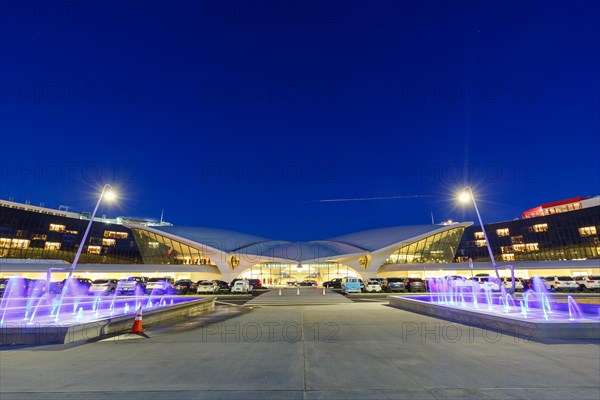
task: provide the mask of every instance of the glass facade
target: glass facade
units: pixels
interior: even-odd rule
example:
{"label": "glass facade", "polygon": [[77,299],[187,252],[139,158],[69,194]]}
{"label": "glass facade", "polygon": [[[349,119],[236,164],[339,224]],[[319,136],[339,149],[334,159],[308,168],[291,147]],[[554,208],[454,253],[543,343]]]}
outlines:
{"label": "glass facade", "polygon": [[[72,218],[9,207],[0,207],[0,258],[33,259],[57,259],[72,263],[78,249],[89,220]],[[86,243],[79,260],[80,263],[133,264],[142,263],[142,259],[129,229],[121,225],[95,222],[92,226]],[[116,237],[113,242],[102,242],[106,231],[119,232],[118,238]]]}
{"label": "glass facade", "polygon": [[[573,211],[486,225],[486,229],[492,250],[496,259],[500,261],[532,261],[600,259],[600,242],[598,234],[600,227],[600,206]],[[489,261],[489,256],[483,240],[483,247],[479,238],[482,229],[477,225],[473,225],[465,230],[456,255],[456,261],[467,261],[469,257],[474,261]]]}
{"label": "glass facade", "polygon": [[465,228],[461,227],[452,229],[433,235],[412,243],[402,246],[388,257],[385,264],[410,264],[433,263],[448,263],[452,262],[455,256],[460,240]]}
{"label": "glass facade", "polygon": [[191,265],[215,265],[213,261],[200,249],[191,247],[179,242],[157,234],[140,229],[133,228],[132,231],[140,250],[141,256],[145,264],[168,264]]}
{"label": "glass facade", "polygon": [[259,279],[265,284],[284,285],[288,282],[300,282],[304,280],[315,280],[320,283],[336,278],[351,277],[358,277],[357,271],[343,264],[336,262],[324,262],[322,263],[299,264],[295,263],[264,263],[258,264],[240,274],[243,278],[250,279],[254,278]]}

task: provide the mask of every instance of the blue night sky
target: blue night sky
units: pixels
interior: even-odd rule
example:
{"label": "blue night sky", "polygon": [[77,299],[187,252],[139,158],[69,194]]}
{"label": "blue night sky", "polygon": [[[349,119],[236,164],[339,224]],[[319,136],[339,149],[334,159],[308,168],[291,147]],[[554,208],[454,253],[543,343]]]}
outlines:
{"label": "blue night sky", "polygon": [[[114,185],[121,195],[118,204],[102,207],[101,214],[158,218],[164,207],[165,219],[179,225],[220,227],[279,239],[304,240],[325,238],[360,230],[394,225],[430,223],[432,211],[436,220],[474,220],[473,208],[456,205],[454,194],[467,183],[475,189],[484,221],[493,222],[519,217],[523,210],[554,200],[600,194],[600,26],[599,1],[473,2],[230,1],[100,2],[37,2],[0,4],[0,198],[50,206],[69,205],[74,211],[92,210],[96,189],[106,182]],[[324,199],[363,198],[390,196],[422,196],[417,198],[344,202],[317,202]]]}

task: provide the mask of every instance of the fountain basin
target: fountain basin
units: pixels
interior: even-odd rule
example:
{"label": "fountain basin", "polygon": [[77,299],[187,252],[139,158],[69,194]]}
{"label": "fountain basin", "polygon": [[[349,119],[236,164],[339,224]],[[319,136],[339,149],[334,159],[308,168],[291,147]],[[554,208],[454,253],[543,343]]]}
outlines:
{"label": "fountain basin", "polygon": [[483,304],[480,310],[454,305],[436,303],[431,296],[393,296],[388,296],[388,301],[390,306],[416,313],[431,316],[480,328],[487,330],[509,334],[518,338],[522,338],[538,340],[547,339],[600,339],[600,320],[597,306],[587,308],[580,319],[571,320],[568,312],[560,309],[554,310],[551,319],[546,320],[540,310],[532,310],[527,318],[517,313],[504,313],[501,308],[495,309],[490,312]]}
{"label": "fountain basin", "polygon": [[[105,336],[113,335],[130,331],[136,316],[135,308],[132,312],[110,316],[106,316],[80,323],[72,320],[63,322],[56,322],[50,319],[43,319],[32,324],[25,321],[13,320],[5,321],[0,328],[0,344],[23,345],[63,344],[90,341]],[[213,310],[215,298],[179,297],[174,304],[143,310],[143,323],[144,327],[160,325],[204,314]]]}

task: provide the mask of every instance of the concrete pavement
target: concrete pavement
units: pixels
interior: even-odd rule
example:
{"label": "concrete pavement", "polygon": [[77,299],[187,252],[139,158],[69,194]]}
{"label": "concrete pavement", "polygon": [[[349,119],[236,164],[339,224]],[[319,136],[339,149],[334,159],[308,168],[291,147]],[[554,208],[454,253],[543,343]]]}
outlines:
{"label": "concrete pavement", "polygon": [[1,400],[20,399],[228,399],[485,399],[559,399],[598,400],[600,396],[600,343],[591,342],[543,344],[406,312],[378,303],[351,303],[332,306],[288,306],[255,308],[198,328],[193,321],[149,333],[150,339],[123,340],[118,338],[74,347],[54,346],[0,351],[0,396]]}

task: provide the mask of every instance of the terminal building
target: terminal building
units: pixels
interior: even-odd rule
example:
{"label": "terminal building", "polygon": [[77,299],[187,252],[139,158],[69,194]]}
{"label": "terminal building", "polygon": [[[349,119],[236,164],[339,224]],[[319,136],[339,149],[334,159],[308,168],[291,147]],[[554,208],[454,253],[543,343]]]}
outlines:
{"label": "terminal building", "polygon": [[[493,272],[481,227],[470,222],[423,225],[394,226],[347,234],[329,239],[300,242],[276,240],[238,232],[211,228],[176,226],[166,222],[120,217],[115,219],[95,218],[76,270],[77,275],[92,278],[123,278],[131,275],[170,276],[176,279],[219,279],[230,281],[237,277],[258,278],[268,285],[279,285],[311,279],[321,283],[337,277],[356,276],[365,279],[373,277],[422,277],[460,275],[467,277],[476,273]],[[600,195],[592,198],[575,198],[543,205],[524,212],[521,219],[490,224],[485,227],[493,254],[502,274],[509,276],[509,266],[514,267],[516,276],[525,278],[538,274],[576,275],[600,274]],[[89,214],[71,212],[0,200],[0,277],[19,275],[32,278],[43,278],[48,267],[70,267],[89,221]]]}

